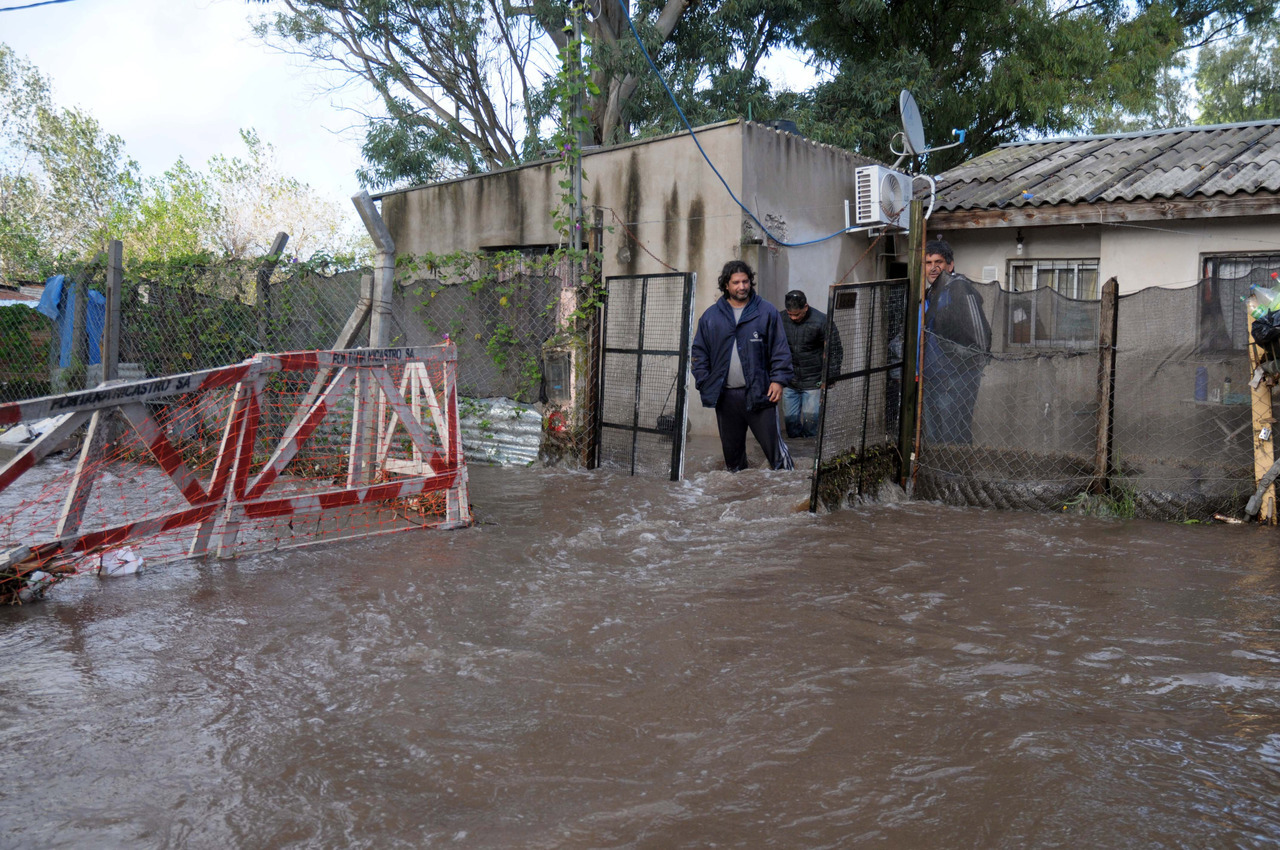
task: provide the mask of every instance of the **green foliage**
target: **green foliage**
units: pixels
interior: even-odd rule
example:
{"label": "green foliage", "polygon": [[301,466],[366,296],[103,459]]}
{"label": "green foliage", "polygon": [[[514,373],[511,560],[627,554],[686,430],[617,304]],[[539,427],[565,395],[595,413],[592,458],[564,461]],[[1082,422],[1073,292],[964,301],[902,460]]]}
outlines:
{"label": "green foliage", "polygon": [[69,259],[95,252],[105,246],[109,225],[120,208],[131,203],[138,190],[137,165],[125,155],[123,139],[104,132],[96,120],[79,109],[62,109],[53,104],[48,80],[33,66],[16,55],[10,48],[0,43],[0,278],[41,280]]}
{"label": "green foliage", "polygon": [[273,147],[251,130],[242,130],[243,156],[214,156],[203,173],[180,160],[161,176],[143,180],[120,137],[106,133],[92,116],[81,110],[56,107],[47,78],[6,46],[0,43],[0,280],[40,280],[91,258],[113,239],[123,240],[127,257],[140,262],[157,262],[209,252],[236,259],[264,254],[278,230],[290,233],[290,249],[295,256],[368,257],[373,245],[348,206],[333,204],[278,167]]}
{"label": "green foliage", "polygon": [[[419,256],[402,255],[397,258],[397,276],[403,281],[426,281],[426,300],[417,307],[425,324],[433,333],[449,335],[460,346],[483,351],[498,371],[514,383],[513,398],[533,401],[542,379],[542,346],[582,339],[587,320],[601,305],[598,275],[590,270],[600,259],[580,250],[561,249],[546,255],[532,256],[518,252],[431,254]],[[561,317],[559,293],[544,302],[539,298],[544,289],[534,285],[534,281],[564,275],[571,267],[579,270],[578,308]],[[453,316],[431,303],[447,289],[466,295],[462,302],[454,302]]]}
{"label": "green foliage", "polygon": [[52,324],[48,318],[26,305],[0,306],[0,402],[49,394],[48,367],[47,361],[52,332]]}
{"label": "green foliage", "polygon": [[1236,34],[1234,38],[1201,48],[1196,69],[1196,87],[1200,95],[1200,124],[1229,123],[1280,118],[1280,24],[1273,20],[1262,26]]}
{"label": "green foliage", "polygon": [[[370,164],[358,174],[365,186],[378,187],[423,182],[510,166],[545,156],[560,128],[556,112],[564,82],[556,79],[572,36],[571,19],[578,14],[589,64],[586,103],[590,143],[603,144],[677,128],[678,117],[634,42],[622,7],[614,0],[598,3],[547,0],[518,4],[456,0],[283,0],[282,6],[258,24],[257,32],[283,50],[297,53],[369,83],[378,92],[385,115],[369,115],[364,153]],[[761,60],[776,48],[792,42],[807,14],[803,0],[736,0],[694,4],[684,0],[643,0],[630,3],[632,19],[648,50],[671,80],[693,120],[713,120],[746,111],[748,101],[767,100],[768,87],[756,72]]]}
{"label": "green foliage", "polygon": [[[738,0],[734,2],[692,3],[669,38],[661,40],[657,31],[642,20],[636,26],[651,55],[693,126],[750,114],[759,119],[793,116],[791,91],[774,91],[759,71],[764,59],[782,47],[799,46],[798,39],[811,14],[811,5],[800,0]],[[599,63],[631,75],[636,82],[635,92],[622,108],[616,136],[607,141],[620,141],[635,135],[645,136],[684,130],[684,126],[666,91],[648,67],[630,36],[602,51]]]}
{"label": "green foliage", "polygon": [[1096,517],[1127,519],[1135,518],[1137,513],[1137,491],[1132,487],[1113,485],[1106,494],[1092,494],[1083,492],[1062,504],[1062,511],[1075,514]]}
{"label": "green foliage", "polygon": [[1153,97],[1161,70],[1167,67],[1203,17],[1160,3],[1084,3],[1069,5],[1038,0],[1010,4],[1002,0],[981,0],[958,6],[927,0],[912,0],[891,4],[817,0],[807,39],[820,58],[837,70],[835,78],[809,92],[802,128],[825,140],[891,161],[889,141],[899,129],[896,105],[899,89],[911,89],[921,107],[927,143],[936,146],[951,143],[953,127],[968,131],[964,145],[928,157],[927,168],[938,172],[1001,143],[1030,135],[1072,132],[1089,128],[1098,115],[1113,109],[1141,112]]}

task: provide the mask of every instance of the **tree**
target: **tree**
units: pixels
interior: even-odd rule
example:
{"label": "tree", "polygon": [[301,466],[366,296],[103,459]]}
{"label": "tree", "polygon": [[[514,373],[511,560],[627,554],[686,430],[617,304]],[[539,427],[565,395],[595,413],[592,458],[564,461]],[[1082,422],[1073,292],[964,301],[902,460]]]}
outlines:
{"label": "tree", "polygon": [[160,177],[146,180],[136,204],[130,208],[121,211],[115,220],[113,230],[123,242],[126,255],[139,262],[161,263],[210,251],[216,247],[213,238],[222,216],[217,197],[208,177],[180,159]]}
{"label": "tree", "polygon": [[320,196],[308,185],[284,173],[279,166],[273,145],[260,139],[254,129],[240,131],[245,148],[245,157],[217,155],[210,159],[208,183],[211,199],[217,210],[209,240],[217,252],[232,259],[260,256],[267,252],[276,233],[282,231],[290,234],[289,251],[293,256],[310,257],[317,253],[365,258],[372,254],[372,245],[353,208],[340,207]]}
{"label": "tree", "polygon": [[920,105],[929,145],[950,143],[953,127],[967,131],[964,145],[929,156],[928,169],[938,172],[1003,142],[1030,136],[1088,130],[1101,115],[1147,113],[1158,96],[1161,75],[1183,50],[1211,41],[1241,22],[1256,22],[1274,14],[1275,0],[1058,0],[976,0],[959,6],[932,0],[894,0],[890,2],[815,0],[813,23],[806,32],[807,44],[836,71],[835,79],[810,92],[805,102],[808,129],[822,139],[883,158],[890,158],[889,141],[899,128],[896,107],[898,89],[911,89]]}
{"label": "tree", "polygon": [[120,209],[132,203],[138,188],[137,164],[125,155],[123,139],[105,132],[93,117],[80,109],[59,109],[52,101],[49,84],[34,66],[17,56],[9,47],[0,43],[0,274],[7,279],[43,277],[58,259],[90,255],[105,246],[108,226]]}
{"label": "tree", "polygon": [[1194,85],[1199,93],[1200,114],[1199,124],[1229,123],[1280,118],[1280,24],[1273,20],[1262,26],[1239,33],[1234,39],[1205,47],[1199,52]]}
{"label": "tree", "polygon": [[[359,173],[366,185],[385,186],[402,180],[421,181],[508,166],[543,155],[546,122],[554,120],[554,79],[561,62],[559,52],[570,43],[575,17],[587,41],[593,93],[585,98],[593,143],[630,139],[635,131],[661,126],[670,129],[674,114],[635,43],[621,0],[596,0],[588,4],[548,0],[531,0],[519,6],[496,0],[281,0],[285,8],[259,23],[258,32],[280,47],[299,52],[374,86],[386,115],[370,117],[364,152],[371,165]],[[760,86],[756,68],[765,54],[793,37],[804,14],[800,0],[744,0],[720,2],[689,0],[640,0],[631,14],[637,31],[657,62],[671,73],[683,94],[709,89],[704,106],[713,111],[743,106],[741,93]]]}

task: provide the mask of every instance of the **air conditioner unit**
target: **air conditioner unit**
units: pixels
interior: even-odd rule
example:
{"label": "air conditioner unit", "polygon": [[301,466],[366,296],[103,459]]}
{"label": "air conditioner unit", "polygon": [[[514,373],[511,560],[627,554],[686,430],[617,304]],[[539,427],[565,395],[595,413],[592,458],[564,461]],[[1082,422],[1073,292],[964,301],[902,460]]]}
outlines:
{"label": "air conditioner unit", "polygon": [[909,225],[909,207],[912,196],[913,177],[882,166],[862,166],[855,170],[855,183],[856,191],[855,214],[856,226],[881,226],[906,231]]}

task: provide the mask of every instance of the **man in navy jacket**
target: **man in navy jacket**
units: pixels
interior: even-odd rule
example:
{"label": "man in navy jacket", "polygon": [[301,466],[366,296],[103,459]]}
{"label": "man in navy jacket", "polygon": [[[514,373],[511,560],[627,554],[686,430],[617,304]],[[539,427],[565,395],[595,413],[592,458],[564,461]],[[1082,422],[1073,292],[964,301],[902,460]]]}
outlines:
{"label": "man in navy jacket", "polygon": [[749,427],[774,469],[791,469],[795,466],[779,429],[776,406],[793,374],[791,355],[779,312],[755,293],[755,273],[747,263],[736,259],[725,264],[718,280],[723,295],[700,317],[691,352],[691,369],[704,406],[714,408],[726,466],[732,473],[747,468],[746,433]]}

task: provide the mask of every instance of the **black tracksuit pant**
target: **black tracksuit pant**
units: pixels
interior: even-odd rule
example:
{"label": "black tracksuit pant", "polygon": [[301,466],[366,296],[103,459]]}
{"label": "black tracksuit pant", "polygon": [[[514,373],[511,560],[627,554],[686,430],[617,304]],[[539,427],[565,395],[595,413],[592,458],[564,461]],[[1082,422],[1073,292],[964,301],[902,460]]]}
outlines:
{"label": "black tracksuit pant", "polygon": [[763,450],[773,469],[794,469],[793,461],[779,428],[776,405],[772,404],[759,410],[751,411],[746,408],[746,388],[724,388],[715,408],[718,427],[725,463],[728,470],[734,472],[748,468],[746,448],[746,433],[749,428]]}

